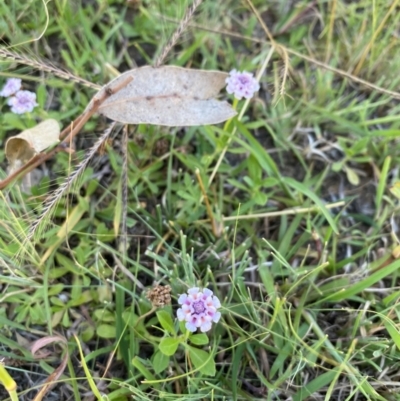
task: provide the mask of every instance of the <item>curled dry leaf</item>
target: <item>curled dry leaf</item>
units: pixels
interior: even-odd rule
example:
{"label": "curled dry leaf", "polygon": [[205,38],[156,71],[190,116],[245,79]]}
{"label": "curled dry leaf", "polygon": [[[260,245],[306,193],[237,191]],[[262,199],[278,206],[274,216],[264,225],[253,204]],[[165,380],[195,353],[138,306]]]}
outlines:
{"label": "curled dry leaf", "polygon": [[165,66],[158,68],[146,66],[125,72],[104,87],[99,91],[111,91],[130,75],[133,79],[130,83],[113,95],[109,96],[99,107],[99,113],[115,121],[130,124],[138,124],[142,123],[169,126],[189,126],[215,124],[222,122],[236,115],[236,111],[225,101],[213,99],[225,85],[225,80],[229,74],[224,72],[189,69],[173,66]]}
{"label": "curled dry leaf", "polygon": [[44,383],[42,388],[37,394],[33,401],[41,401],[45,395],[59,378],[64,371],[67,364],[69,358],[68,351],[68,342],[65,337],[57,336],[49,336],[38,340],[34,342],[31,346],[31,352],[34,357],[38,359],[48,357],[51,353],[48,351],[43,352],[39,355],[38,352],[42,348],[53,343],[61,343],[62,347],[65,352],[60,364],[48,377]]}
{"label": "curled dry leaf", "polygon": [[53,119],[48,119],[29,129],[25,130],[19,134],[8,139],[5,146],[5,153],[9,163],[9,173],[11,173],[17,169],[32,158],[32,157],[46,149],[52,145],[58,143],[60,132],[60,127],[57,121]]}

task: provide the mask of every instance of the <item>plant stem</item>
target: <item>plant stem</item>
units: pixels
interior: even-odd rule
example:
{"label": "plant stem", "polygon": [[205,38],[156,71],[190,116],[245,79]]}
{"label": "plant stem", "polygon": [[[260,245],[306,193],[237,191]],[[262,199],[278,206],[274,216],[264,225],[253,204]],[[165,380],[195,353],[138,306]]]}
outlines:
{"label": "plant stem", "polygon": [[2,363],[0,363],[0,381],[3,385],[9,394],[12,401],[18,401],[18,396],[16,390],[17,386],[16,383],[6,370]]}

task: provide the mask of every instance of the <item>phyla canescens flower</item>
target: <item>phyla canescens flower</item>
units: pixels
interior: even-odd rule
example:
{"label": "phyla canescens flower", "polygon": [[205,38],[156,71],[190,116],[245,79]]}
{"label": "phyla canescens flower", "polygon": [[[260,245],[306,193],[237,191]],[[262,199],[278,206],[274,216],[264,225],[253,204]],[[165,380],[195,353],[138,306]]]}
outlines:
{"label": "phyla canescens flower", "polygon": [[217,311],[221,306],[219,299],[215,296],[211,290],[207,289],[200,290],[199,288],[192,288],[187,291],[187,294],[181,294],[177,302],[182,306],[177,311],[177,316],[180,321],[184,321],[186,322],[185,326],[189,331],[194,332],[200,327],[201,332],[205,332],[211,329],[212,322],[217,323],[221,317],[221,313]]}

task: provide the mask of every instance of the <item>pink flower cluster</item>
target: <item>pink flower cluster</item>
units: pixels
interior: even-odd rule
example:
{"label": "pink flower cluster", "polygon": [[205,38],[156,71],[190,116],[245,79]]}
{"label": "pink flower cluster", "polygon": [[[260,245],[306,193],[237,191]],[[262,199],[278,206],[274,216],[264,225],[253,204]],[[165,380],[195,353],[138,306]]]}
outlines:
{"label": "pink flower cluster", "polygon": [[211,329],[212,322],[217,323],[221,317],[221,313],[217,311],[221,306],[219,299],[215,296],[211,290],[207,289],[200,290],[200,289],[196,287],[188,290],[188,294],[183,294],[179,296],[178,303],[183,306],[177,310],[177,316],[179,321],[184,321],[186,322],[185,326],[188,331],[195,332],[199,327],[202,333]]}
{"label": "pink flower cluster", "polygon": [[227,92],[230,94],[234,94],[235,98],[240,99],[244,98],[248,99],[252,97],[260,88],[258,81],[254,78],[252,73],[246,72],[247,71],[239,72],[235,69],[230,72],[230,77],[226,78],[227,88]]}
{"label": "pink flower cluster", "polygon": [[32,92],[25,90],[21,90],[21,79],[15,78],[9,78],[3,88],[0,92],[0,97],[8,97],[7,104],[11,107],[11,111],[16,114],[22,114],[28,112],[30,112],[38,105],[36,101],[36,94]]}

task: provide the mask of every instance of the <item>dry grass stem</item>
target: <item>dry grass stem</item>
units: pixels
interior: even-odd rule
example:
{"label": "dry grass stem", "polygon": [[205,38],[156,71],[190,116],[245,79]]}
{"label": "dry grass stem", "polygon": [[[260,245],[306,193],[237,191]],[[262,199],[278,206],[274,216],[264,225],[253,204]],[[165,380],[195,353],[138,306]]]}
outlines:
{"label": "dry grass stem", "polygon": [[122,191],[122,208],[121,231],[121,245],[123,258],[123,262],[126,263],[128,246],[127,226],[128,206],[128,185],[129,181],[128,176],[128,139],[128,125],[125,125],[123,131],[123,139],[122,144],[123,156],[122,175],[121,179]]}
{"label": "dry grass stem", "polygon": [[207,193],[200,174],[200,171],[197,169],[195,172],[198,181],[202,194],[202,200],[204,200],[209,218],[212,227],[212,231],[215,237],[219,237],[220,233],[217,227],[217,224],[214,218],[214,217],[210,203],[208,198]]}
{"label": "dry grass stem", "polygon": [[4,48],[0,48],[0,56],[9,60],[14,61],[20,64],[24,65],[29,66],[38,70],[50,73],[62,79],[69,81],[98,90],[101,89],[101,86],[74,75],[72,73],[64,71],[58,68],[45,63],[28,58],[27,56],[16,53]]}
{"label": "dry grass stem", "polygon": [[363,51],[362,55],[356,67],[353,72],[354,76],[359,74],[365,60],[375,41],[377,37],[385,27],[387,21],[389,17],[396,8],[398,6],[399,0],[395,0],[392,4],[390,8],[382,20],[380,24],[376,30],[373,34],[371,39]]}
{"label": "dry grass stem", "polygon": [[202,0],[194,0],[192,6],[188,8],[184,17],[179,23],[178,27],[173,34],[171,38],[167,44],[164,48],[160,56],[156,60],[154,64],[155,67],[160,67],[164,62],[168,54],[175,45],[180,37],[186,29],[196,10],[202,2]]}
{"label": "dry grass stem", "polygon": [[108,139],[116,124],[117,123],[113,122],[96,142],[88,152],[83,160],[79,164],[74,171],[70,174],[62,185],[52,193],[49,199],[45,203],[41,215],[34,221],[30,227],[26,240],[32,239],[36,233],[38,229],[52,211],[66,191],[73,185],[76,180],[83,172],[86,168],[88,164],[93,157],[99,150]]}
{"label": "dry grass stem", "polygon": [[[294,215],[306,213],[318,212],[320,209],[317,205],[312,207],[298,207],[287,209],[281,211],[260,213],[254,214],[239,215],[223,217],[222,218],[223,221],[234,221],[238,220],[259,219],[281,216],[290,215]],[[334,203],[325,205],[325,209],[330,209],[339,208],[345,205],[345,201],[340,201]],[[208,219],[206,220],[201,220],[198,222],[205,222],[210,220]]]}
{"label": "dry grass stem", "polygon": [[270,42],[272,47],[274,47],[276,51],[280,54],[283,60],[284,64],[284,70],[282,80],[280,87],[280,94],[282,97],[285,93],[285,89],[289,68],[290,68],[289,59],[286,48],[278,43],[276,42],[260,14],[253,4],[251,0],[246,0],[247,3],[256,17],[263,29]]}
{"label": "dry grass stem", "polygon": [[[374,84],[345,71],[331,66],[326,63],[303,54],[289,47],[279,44],[280,48],[285,49],[286,52],[300,58],[325,70],[330,71],[340,76],[349,80],[360,84],[372,90],[374,90],[380,93],[386,94],[396,99],[400,99],[400,92],[393,91]],[[273,45],[270,40],[252,38],[254,37],[239,34],[234,32],[223,30],[217,30],[192,23],[188,25],[205,31],[240,39],[256,43]],[[164,17],[167,21],[176,22],[176,20],[170,18]]]}

